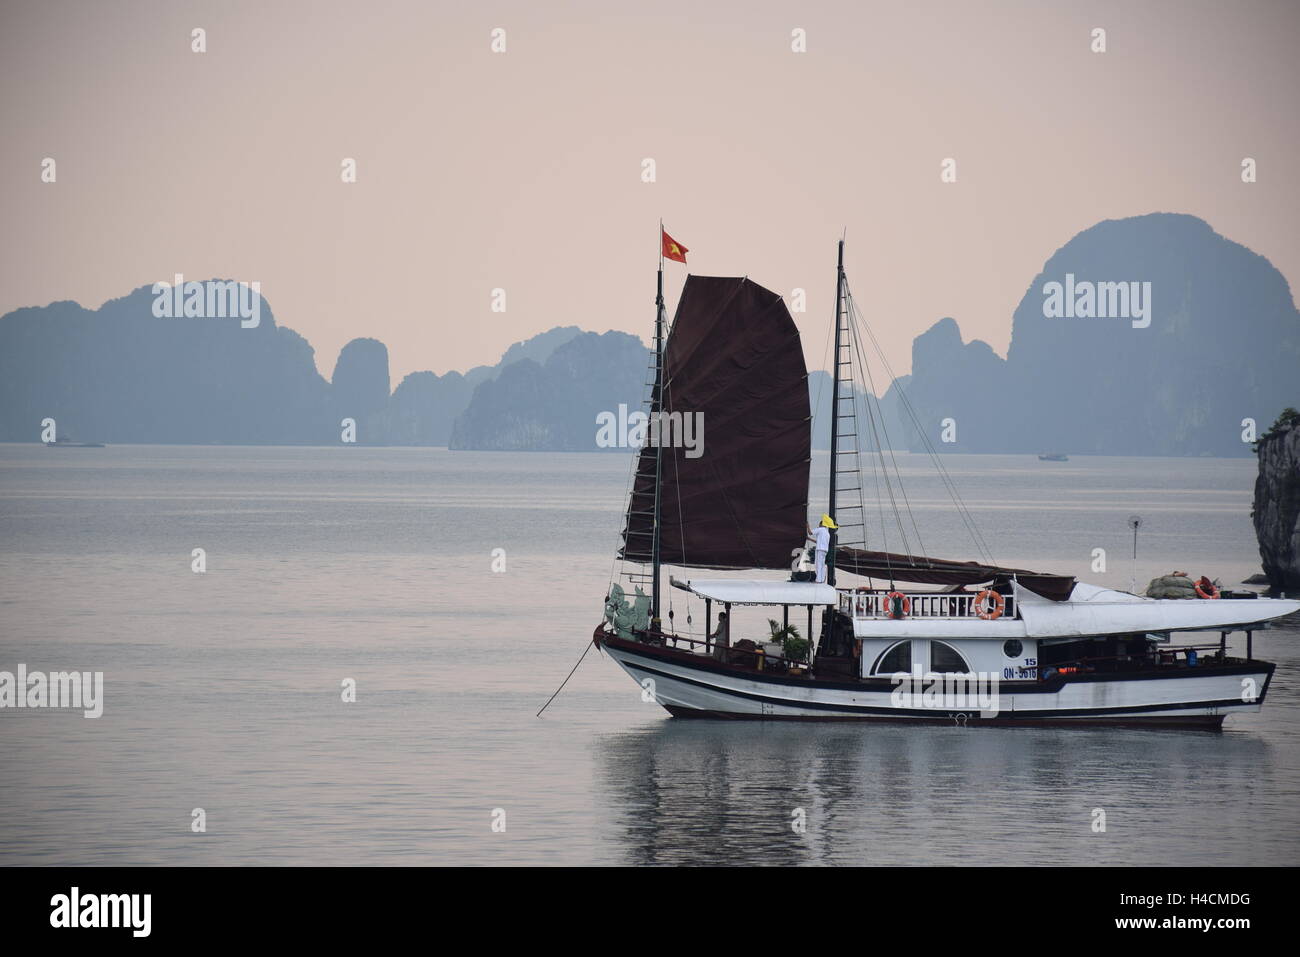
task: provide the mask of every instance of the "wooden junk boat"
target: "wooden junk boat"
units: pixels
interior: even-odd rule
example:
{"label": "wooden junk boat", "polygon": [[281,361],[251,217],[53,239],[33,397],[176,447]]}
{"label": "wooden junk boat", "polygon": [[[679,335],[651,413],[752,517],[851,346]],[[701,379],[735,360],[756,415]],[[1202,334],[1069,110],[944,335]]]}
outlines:
{"label": "wooden junk boat", "polygon": [[[1260,710],[1275,666],[1254,658],[1252,635],[1270,620],[1300,610],[1300,602],[1268,599],[1156,600],[1078,582],[1072,577],[996,566],[901,389],[900,396],[985,561],[950,561],[910,553],[903,514],[910,516],[873,389],[854,390],[858,372],[869,386],[863,332],[888,362],[851,301],[840,242],[837,274],[827,515],[834,516],[823,584],[805,572],[812,419],[805,361],[798,331],[781,297],[746,278],[687,276],[671,328],[666,328],[661,257],[649,423],[632,484],[620,556],[622,569],[606,596],[606,615],[592,640],[675,717],[828,720],[851,719],[1011,725],[1087,723],[1220,727],[1227,714]],[[661,581],[665,567],[764,572],[764,577],[670,577],[670,586],[704,600],[704,634],[676,633],[671,606],[667,628],[661,617]],[[859,433],[872,440],[879,509],[891,504],[903,552],[867,550]],[[746,606],[758,608],[757,624],[772,614],[818,635],[812,648],[788,657],[786,645],[731,640],[731,610]],[[696,415],[706,428],[700,448],[689,450],[670,440],[673,415]],[[1173,632],[1219,632],[1217,644],[1170,645]],[[1228,635],[1245,632],[1244,656],[1228,652]],[[714,611],[725,612],[727,625],[715,629]],[[618,576],[636,587],[630,602]],[[848,543],[858,528],[862,547]],[[791,569],[788,581],[771,574]]]}

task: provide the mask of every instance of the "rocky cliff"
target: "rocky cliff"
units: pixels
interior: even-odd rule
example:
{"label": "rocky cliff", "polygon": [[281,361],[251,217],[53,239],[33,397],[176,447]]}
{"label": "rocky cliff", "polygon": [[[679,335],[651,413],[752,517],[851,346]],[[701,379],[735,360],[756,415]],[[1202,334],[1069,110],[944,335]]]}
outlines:
{"label": "rocky cliff", "polygon": [[67,300],[39,308],[24,308],[0,317],[0,441],[37,442],[43,418],[55,418],[60,434],[109,443],[188,443],[311,444],[338,441],[338,427],[332,413],[330,385],[317,373],[312,346],[296,332],[277,324],[268,303],[260,299],[258,324],[246,327],[237,316],[160,318],[154,311],[157,299],[149,285],[91,311]]}
{"label": "rocky cliff", "polygon": [[[603,413],[617,415],[620,404],[632,412],[640,409],[651,355],[640,338],[612,330],[603,334],[583,333],[558,346],[543,363],[527,358],[504,367],[497,377],[477,385],[467,409],[456,419],[449,447],[454,449],[530,451],[598,451],[597,417]],[[606,448],[627,451],[621,444]]]}
{"label": "rocky cliff", "polygon": [[390,390],[389,359],[386,345],[373,338],[356,338],[347,343],[339,354],[331,381],[333,398],[341,413],[359,419],[379,411],[388,403]]}
{"label": "rocky cliff", "polygon": [[0,317],[0,441],[40,442],[46,418],[55,419],[59,435],[109,443],[336,444],[342,418],[355,419],[358,445],[447,445],[455,418],[466,409],[475,387],[521,361],[544,362],[556,348],[580,334],[576,326],[558,327],[510,346],[498,364],[437,376],[428,371],[409,374],[391,395],[387,347],[375,338],[354,338],[340,353],[330,383],[317,373],[312,346],[294,331],[278,325],[266,300],[258,299],[258,322],[246,325],[233,312],[209,319],[177,312],[170,318],[157,313],[158,296],[149,285],[93,310],[68,301],[21,309]]}
{"label": "rocky cliff", "polygon": [[[943,318],[914,341],[912,373],[893,384],[881,399],[881,418],[865,424],[891,447],[920,450],[928,441],[941,451],[1020,453],[1044,451],[1117,455],[1249,455],[1253,427],[1284,406],[1300,406],[1300,319],[1287,282],[1267,260],[1189,215],[1154,214],[1101,222],[1077,234],[1049,257],[1016,309],[1006,360],[980,340],[964,342],[955,319]],[[279,324],[260,298],[261,322],[248,327],[236,318],[160,317],[149,286],[92,311],[65,301],[0,317],[0,441],[39,441],[42,420],[55,417],[63,434],[105,442],[309,444],[339,442],[341,418],[354,418],[361,444],[440,445],[479,449],[592,449],[596,413],[641,408],[648,355],[644,342],[627,334],[581,334],[575,326],[558,327],[510,347],[498,364],[458,373],[413,372],[390,395],[387,349],[375,339],[355,339],[341,352],[331,383],[317,374],[311,345]],[[815,412],[814,446],[829,445],[830,389],[826,373],[814,370],[807,383]],[[917,417],[918,430],[901,399],[904,392]]]}
{"label": "rocky cliff", "polygon": [[944,317],[912,342],[912,374],[892,383],[882,399],[881,407],[891,446],[921,451],[925,446],[910,416],[904,411],[899,390],[905,391],[922,426],[926,429],[931,443],[942,452],[997,451],[1006,441],[1005,393],[1006,389],[1006,362],[986,343],[977,339],[964,344],[957,323],[951,317]]}
{"label": "rocky cliff", "polygon": [[[945,318],[916,340],[907,395],[939,450],[1016,453],[1051,451],[1114,455],[1249,456],[1246,419],[1264,423],[1277,407],[1300,404],[1300,317],[1285,278],[1265,258],[1215,232],[1207,222],[1188,215],[1160,213],[1101,222],[1079,233],[1050,257],[1028,288],[1013,317],[1011,342],[1005,362],[980,341],[963,344],[955,321]],[[954,419],[956,441],[940,441],[942,419]],[[885,395],[886,413],[901,419],[896,396]],[[909,427],[906,445],[919,450],[919,439]]]}
{"label": "rocky cliff", "polygon": [[1263,436],[1257,444],[1259,470],[1255,486],[1253,517],[1264,572],[1273,588],[1292,593],[1300,593],[1300,415],[1288,410],[1270,432]]}

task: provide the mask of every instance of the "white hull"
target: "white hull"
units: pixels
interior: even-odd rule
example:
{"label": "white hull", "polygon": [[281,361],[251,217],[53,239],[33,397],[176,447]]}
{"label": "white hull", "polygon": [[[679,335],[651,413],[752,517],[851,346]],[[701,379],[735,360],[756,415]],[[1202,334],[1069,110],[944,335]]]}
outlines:
{"label": "white hull", "polygon": [[[1176,677],[1098,676],[1060,680],[1058,690],[1048,690],[1035,682],[1003,682],[999,688],[995,716],[971,706],[899,707],[887,688],[830,687],[833,683],[735,673],[714,667],[710,659],[700,658],[698,663],[673,659],[650,650],[614,647],[605,642],[604,650],[664,707],[677,716],[841,720],[845,719],[977,723],[1079,723],[1218,724],[1226,714],[1260,711],[1272,667],[1265,663],[1229,674],[1180,675]],[[1253,701],[1243,701],[1244,680],[1250,679],[1259,696]]]}

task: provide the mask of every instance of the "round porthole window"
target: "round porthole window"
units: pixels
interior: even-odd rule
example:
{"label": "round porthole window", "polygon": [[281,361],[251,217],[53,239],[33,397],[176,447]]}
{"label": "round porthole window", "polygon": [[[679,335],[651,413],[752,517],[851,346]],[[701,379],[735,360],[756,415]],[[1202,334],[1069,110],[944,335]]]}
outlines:
{"label": "round porthole window", "polygon": [[1003,647],[1004,653],[1007,658],[1014,659],[1018,658],[1022,655],[1023,647],[1022,642],[1017,639],[1012,639],[1005,642]]}

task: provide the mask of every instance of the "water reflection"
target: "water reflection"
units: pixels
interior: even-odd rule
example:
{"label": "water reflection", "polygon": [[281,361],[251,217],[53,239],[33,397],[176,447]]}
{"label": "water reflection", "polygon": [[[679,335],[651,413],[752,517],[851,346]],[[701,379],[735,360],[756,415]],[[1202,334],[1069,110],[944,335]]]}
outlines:
{"label": "water reflection", "polygon": [[[1091,729],[973,729],[930,727],[738,723],[665,719],[629,732],[600,735],[596,753],[597,801],[611,811],[612,839],[627,864],[1042,864],[1063,863],[1238,864],[1283,863],[1294,859],[1295,836],[1264,833],[1252,810],[1274,814],[1291,803],[1271,769],[1271,746],[1252,733]],[[1105,812],[1105,831],[1093,830],[1097,807]],[[807,831],[799,833],[791,826],[802,808]]]}

